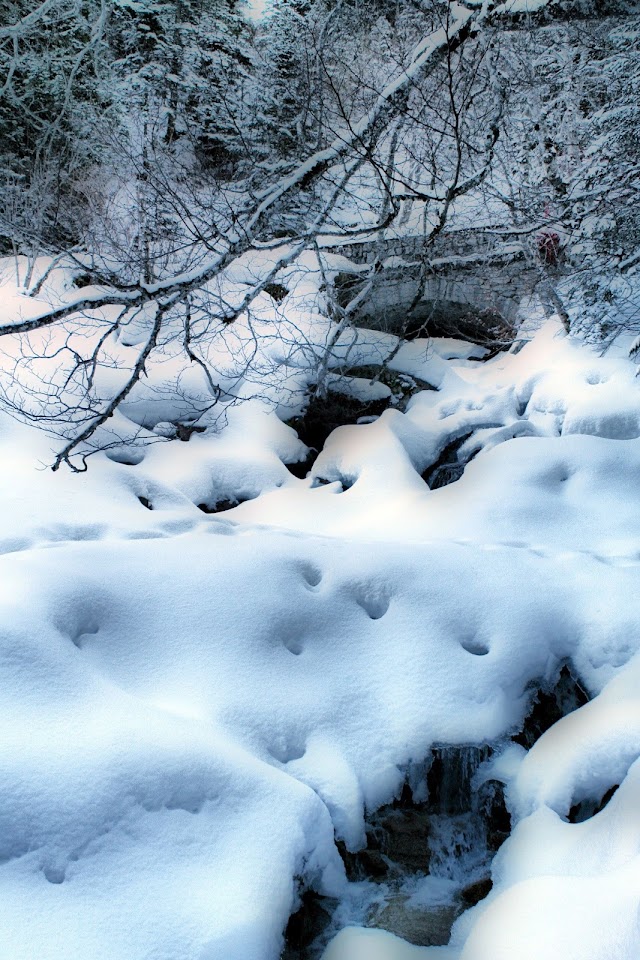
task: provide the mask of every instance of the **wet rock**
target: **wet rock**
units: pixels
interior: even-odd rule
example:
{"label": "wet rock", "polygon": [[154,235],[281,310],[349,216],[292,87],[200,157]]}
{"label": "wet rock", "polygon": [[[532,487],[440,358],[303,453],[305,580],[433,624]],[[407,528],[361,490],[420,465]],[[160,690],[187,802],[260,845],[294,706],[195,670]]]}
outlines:
{"label": "wet rock", "polygon": [[360,863],[363,875],[367,878],[376,881],[382,881],[388,876],[390,868],[389,862],[379,850],[363,850],[360,855]]}
{"label": "wet rock", "polygon": [[382,882],[387,878],[390,870],[389,862],[380,851],[374,847],[365,849],[354,853],[348,851],[342,842],[337,842],[337,847],[343,861],[348,880],[355,881],[367,880],[375,882]]}
{"label": "wet rock", "polygon": [[457,481],[464,473],[466,462],[458,460],[458,451],[472,434],[468,432],[453,440],[445,446],[436,462],[432,464],[423,472],[422,477],[431,489],[436,489]]}
{"label": "wet rock", "polygon": [[462,906],[453,904],[411,906],[407,895],[399,894],[386,903],[383,908],[371,915],[367,922],[369,926],[384,929],[415,945],[422,946],[439,946],[447,944],[450,938],[452,925],[462,911]]}
{"label": "wet rock", "polygon": [[332,913],[336,905],[336,901],[322,897],[308,890],[303,896],[300,908],[290,917],[285,934],[285,947],[280,960],[303,960],[307,955],[307,948],[325,931],[331,920]]}
{"label": "wet rock", "polygon": [[354,853],[347,851],[343,844],[339,842],[338,846],[349,880],[370,880],[378,882],[412,873],[427,873],[429,868],[429,852],[427,840],[429,831],[429,813],[424,805],[404,808],[391,804],[382,808],[372,817],[367,830],[367,848]]}
{"label": "wet rock", "polygon": [[464,909],[468,909],[476,904],[487,896],[492,888],[492,881],[490,877],[485,877],[466,886],[461,890],[459,896]]}
{"label": "wet rock", "polygon": [[294,429],[303,443],[317,451],[322,449],[328,437],[337,427],[349,424],[354,424],[361,418],[366,416],[377,417],[389,406],[389,399],[363,401],[343,393],[329,391],[325,397],[312,397],[303,415],[286,422]]}
{"label": "wet rock", "polygon": [[487,780],[479,787],[477,800],[478,810],[486,825],[487,844],[491,852],[495,852],[509,836],[511,829],[511,819],[506,805],[504,793],[504,784],[495,780]]}
{"label": "wet rock", "polygon": [[402,788],[400,797],[396,800],[394,800],[392,806],[396,809],[412,809],[417,806],[419,806],[414,799],[413,791],[409,783],[405,781]]}
{"label": "wet rock", "polygon": [[512,738],[517,743],[528,749],[552,726],[563,717],[587,703],[589,699],[586,693],[580,684],[572,675],[566,664],[561,670],[556,683],[552,689],[539,689],[535,694],[529,714],[524,721],[522,730]]}
{"label": "wet rock", "polygon": [[382,809],[372,821],[372,829],[369,839],[369,848],[378,849],[389,862],[391,869],[399,873],[413,872],[427,873],[429,868],[429,853],[427,840],[429,832],[429,813],[425,806],[418,806],[411,808],[397,808],[391,805]]}
{"label": "wet rock", "polygon": [[619,785],[612,785],[601,798],[587,798],[572,806],[569,812],[567,820],[572,823],[579,823],[591,818],[604,809],[617,790]]}

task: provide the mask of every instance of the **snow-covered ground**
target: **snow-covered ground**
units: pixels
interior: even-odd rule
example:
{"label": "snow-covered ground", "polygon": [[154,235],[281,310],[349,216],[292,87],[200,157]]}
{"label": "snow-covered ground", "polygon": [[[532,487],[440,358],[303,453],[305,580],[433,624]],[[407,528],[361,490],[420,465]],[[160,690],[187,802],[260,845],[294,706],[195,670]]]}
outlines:
{"label": "snow-covered ground", "polygon": [[[640,956],[640,385],[622,347],[604,356],[531,315],[522,348],[482,364],[446,343],[415,341],[399,350],[390,366],[438,388],[415,393],[404,412],[391,408],[374,422],[342,427],[332,434],[306,480],[296,479],[284,464],[305,459],[306,448],[263,399],[232,407],[224,428],[139,448],[133,464],[113,450],[91,456],[88,474],[50,473],[52,438],[2,414],[0,492],[0,957],[9,960],[278,960],[287,921],[305,887],[348,903],[351,890],[334,839],[355,852],[365,841],[365,816],[397,796],[436,745],[494,744],[491,775],[504,781],[514,830],[492,863],[493,891],[456,922],[449,947],[414,947],[385,932],[348,927],[327,948],[325,960],[632,960]],[[566,662],[592,700],[551,727],[528,752],[510,743],[528,711],[533,687],[552,679]],[[452,440],[466,438],[459,455],[472,458],[459,481],[431,491],[420,476]],[[568,821],[570,808],[586,798],[596,803],[616,784],[620,787],[602,811],[579,824]],[[347,352],[369,363],[384,337],[363,335]],[[219,515],[197,509],[224,500],[246,501]]]}

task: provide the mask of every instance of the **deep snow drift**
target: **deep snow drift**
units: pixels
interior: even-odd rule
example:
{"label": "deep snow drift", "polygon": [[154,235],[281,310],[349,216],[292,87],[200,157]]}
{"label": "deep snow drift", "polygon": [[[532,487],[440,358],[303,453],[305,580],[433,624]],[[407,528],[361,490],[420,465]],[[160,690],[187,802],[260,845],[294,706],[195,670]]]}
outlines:
{"label": "deep snow drift", "polygon": [[[404,412],[389,410],[373,423],[342,427],[331,436],[306,480],[293,478],[284,463],[305,458],[305,448],[265,405],[253,400],[232,410],[225,428],[144,448],[134,465],[95,454],[86,477],[46,471],[52,441],[36,431],[2,418],[0,642],[0,940],[5,960],[278,960],[285,926],[305,886],[339,899],[350,889],[333,835],[354,852],[364,841],[365,815],[397,796],[434,745],[497,743],[490,774],[505,782],[514,831],[494,860],[491,895],[457,920],[449,947],[413,947],[386,933],[347,928],[327,949],[326,960],[633,960],[640,954],[640,656],[640,387],[624,354],[604,356],[566,337],[557,323],[532,324],[529,343],[483,364],[440,345],[417,341],[400,349],[392,366],[438,387],[415,394]],[[549,729],[528,752],[509,743],[527,713],[533,687],[553,677],[566,662],[593,699]],[[473,458],[456,484],[430,491],[420,476],[452,439],[466,437],[460,456]],[[616,784],[620,787],[602,811],[578,824],[567,820],[571,807],[585,799],[597,802]],[[247,500],[224,514],[202,513],[222,500]]]}

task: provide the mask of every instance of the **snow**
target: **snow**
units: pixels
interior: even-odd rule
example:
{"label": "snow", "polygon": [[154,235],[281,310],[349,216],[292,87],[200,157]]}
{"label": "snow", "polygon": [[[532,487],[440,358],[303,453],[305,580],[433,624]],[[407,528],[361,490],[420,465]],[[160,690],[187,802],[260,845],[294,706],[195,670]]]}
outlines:
{"label": "snow", "polygon": [[496,13],[529,13],[537,11],[541,9],[547,5],[548,0],[507,0],[496,8]]}
{"label": "snow", "polygon": [[[456,922],[449,947],[415,947],[386,932],[346,926],[327,947],[324,960],[636,960],[639,952],[640,649],[638,477],[640,473],[640,388],[628,359],[598,353],[550,322],[531,326],[523,349],[480,363],[463,344],[414,342],[399,349],[388,366],[434,386],[373,421],[334,430],[305,481],[292,476],[285,464],[304,460],[308,449],[277,416],[278,376],[266,377],[266,396],[256,396],[246,378],[222,422],[206,410],[189,442],[164,439],[181,401],[205,390],[197,374],[183,379],[170,347],[110,425],[111,449],[91,455],[87,475],[48,471],[55,439],[0,415],[0,686],[0,940],[6,960],[69,960],[278,960],[287,921],[305,887],[348,903],[353,896],[334,840],[355,851],[364,843],[366,816],[399,794],[408,771],[420,769],[432,746],[496,743],[501,749],[478,776],[503,780],[514,829],[492,863],[493,892]],[[535,685],[551,682],[566,662],[593,699],[549,728],[528,752],[508,740],[522,725]],[[313,329],[320,350],[330,329],[306,310],[315,289],[307,271],[297,287],[293,267],[282,330]],[[459,481],[430,491],[421,476],[455,439],[472,459]],[[396,344],[393,337],[358,330],[338,345],[351,364],[380,362]],[[447,897],[446,877],[417,880],[410,895],[415,906]],[[295,410],[311,374],[300,357],[287,368],[297,386],[281,405]],[[579,823],[568,818],[576,803],[597,803],[618,785],[605,808]],[[389,390],[357,378],[346,385],[356,395],[389,396]],[[257,312],[265,330],[278,319],[266,300]],[[233,509],[209,515],[197,507],[245,500]],[[263,356],[271,359],[282,344],[265,335]],[[155,415],[153,388],[165,391]],[[16,300],[7,294],[2,307],[10,315]]]}
{"label": "snow", "polygon": [[604,960],[612,957],[629,960],[637,956],[639,930],[638,925],[638,871],[636,863],[633,870],[621,871],[616,875],[599,878],[560,879],[551,877],[537,878],[511,887],[503,896],[498,909],[488,909],[476,926],[460,956],[460,960],[480,960],[485,957],[503,960],[513,957],[513,943],[518,942],[518,956],[524,960],[559,955],[568,960]]}
{"label": "snow", "polygon": [[457,954],[445,947],[416,947],[385,931],[371,930],[355,928],[345,928],[335,939],[323,956],[323,960],[457,960]]}
{"label": "snow", "polygon": [[[513,784],[513,807],[520,819],[544,804],[561,815],[567,815],[571,806],[586,797],[601,798],[612,785],[621,783],[635,759],[640,755],[640,705],[637,699],[640,680],[640,659],[636,656],[627,664],[623,673],[615,675],[598,696],[579,710],[561,719],[535,744],[523,761]],[[618,659],[610,648],[606,652],[610,659]]]}
{"label": "snow", "polygon": [[248,16],[253,20],[260,21],[265,15],[269,6],[268,0],[249,0],[248,5]]}

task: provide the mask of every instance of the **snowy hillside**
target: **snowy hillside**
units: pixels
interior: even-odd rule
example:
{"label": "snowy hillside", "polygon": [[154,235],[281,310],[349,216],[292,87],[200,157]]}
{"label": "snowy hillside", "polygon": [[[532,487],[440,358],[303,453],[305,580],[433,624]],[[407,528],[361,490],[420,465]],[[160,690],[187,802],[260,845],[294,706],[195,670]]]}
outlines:
{"label": "snowy hillside", "polygon": [[[288,955],[353,960],[634,960],[640,952],[640,766],[640,508],[640,387],[622,342],[604,354],[566,335],[559,322],[530,313],[516,348],[483,362],[469,357],[468,344],[414,340],[392,358],[393,371],[433,386],[371,421],[335,429],[303,480],[284,465],[304,460],[307,450],[264,400],[249,399],[201,434],[139,446],[128,460],[121,446],[91,455],[88,473],[50,472],[52,439],[2,414],[0,793],[0,954],[9,960],[277,960],[285,947],[284,930],[308,889],[328,918],[323,931],[297,954],[289,937]],[[376,878],[352,871],[379,811],[402,795],[414,811],[427,810],[436,758],[456,755],[455,747],[476,758],[466,778],[450,788],[470,791],[470,821],[434,814],[424,836],[425,866],[406,870]],[[450,945],[415,946],[379,928],[392,902],[420,915],[457,902],[462,889],[490,873],[493,887],[471,910],[454,909]],[[538,691],[550,697],[564,676],[585,696],[532,742],[524,740]],[[485,784],[504,794],[512,832],[497,852],[478,835],[481,811],[472,804]],[[458,480],[430,490],[421,475],[443,457],[467,466]],[[132,418],[147,402],[141,385],[116,427],[142,437]],[[371,361],[382,340],[364,332],[359,363]]]}
{"label": "snowy hillside", "polygon": [[0,960],[640,960],[640,175],[640,13],[632,0],[0,0]]}

